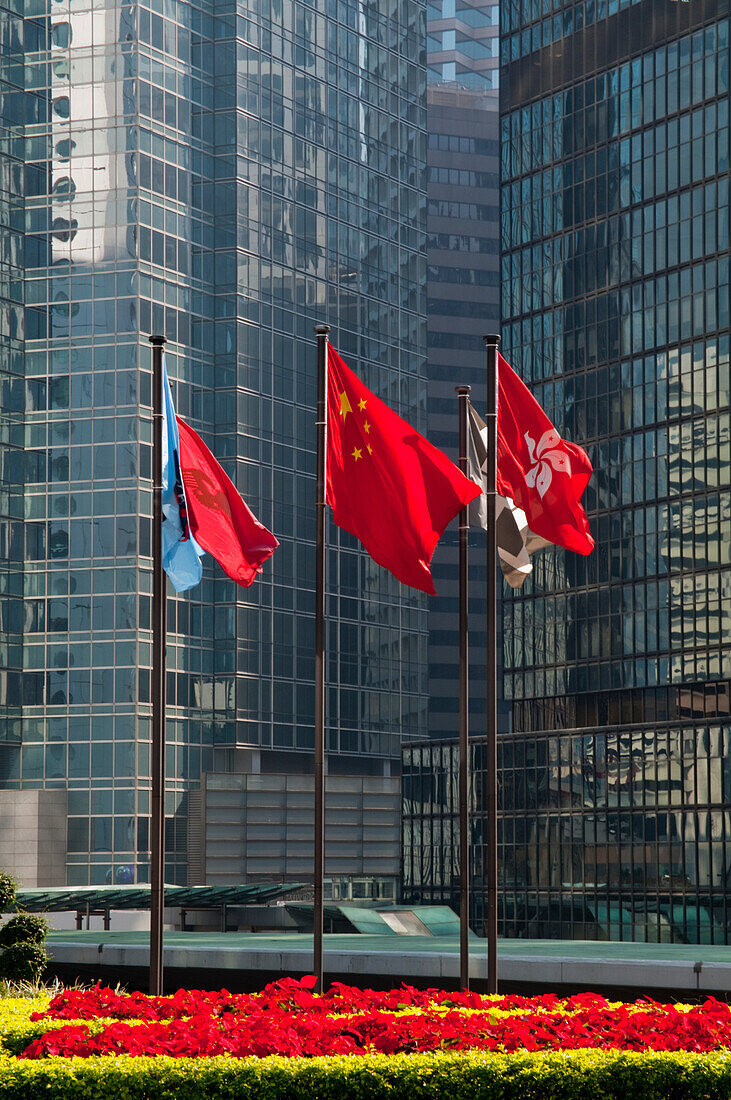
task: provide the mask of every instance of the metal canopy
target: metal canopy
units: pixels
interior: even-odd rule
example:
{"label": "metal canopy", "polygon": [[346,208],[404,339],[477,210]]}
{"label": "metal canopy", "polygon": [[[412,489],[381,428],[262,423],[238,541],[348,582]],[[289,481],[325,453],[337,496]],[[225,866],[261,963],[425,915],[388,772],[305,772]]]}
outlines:
{"label": "metal canopy", "polygon": [[[149,884],[123,886],[63,887],[18,890],[17,895],[17,908],[29,912],[50,912],[111,909],[115,910],[150,909],[151,890]],[[164,903],[166,907],[178,907],[190,909],[269,902],[304,888],[304,883],[262,883],[256,884],[217,886],[186,886],[164,885]]]}

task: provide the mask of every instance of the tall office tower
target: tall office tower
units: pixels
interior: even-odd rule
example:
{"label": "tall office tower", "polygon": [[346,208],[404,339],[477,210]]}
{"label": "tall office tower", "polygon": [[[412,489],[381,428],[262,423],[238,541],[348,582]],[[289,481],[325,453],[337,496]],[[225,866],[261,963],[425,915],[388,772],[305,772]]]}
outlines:
{"label": "tall office tower", "polygon": [[536,557],[533,578],[504,605],[505,690],[512,704],[512,733],[502,742],[500,862],[504,893],[503,932],[513,935],[727,943],[729,932],[729,768],[731,652],[728,643],[731,615],[729,403],[729,0],[589,0],[579,3],[506,0],[501,10],[502,279],[505,353],[563,435],[587,447],[596,471],[586,499],[597,549],[588,559],[549,550]]}
{"label": "tall office tower", "polygon": [[[458,426],[456,384],[471,385],[473,401],[483,413],[486,389],[483,334],[499,330],[499,306],[498,5],[492,0],[445,0],[427,6],[428,248],[428,433],[430,440],[457,460]],[[429,601],[429,736],[458,736],[458,538],[456,521],[440,542],[433,559],[437,595]],[[471,725],[476,733],[484,732],[485,706],[485,585],[484,538],[476,532],[472,536],[470,593],[472,621]]]}
{"label": "tall office tower", "polygon": [[22,40],[22,19],[12,3],[0,5],[0,25],[4,31],[0,46],[0,222],[0,394],[0,603],[0,777],[6,771],[20,741],[23,609],[23,419],[24,397],[23,364],[23,306],[22,283],[23,247],[22,200],[24,186],[21,142],[13,138],[13,129],[23,121],[25,111],[36,111],[40,105],[36,97],[24,95],[22,65],[18,57],[19,44]]}
{"label": "tall office tower", "polygon": [[[151,333],[164,333],[177,411],[202,433],[257,515],[276,533],[282,545],[250,590],[238,588],[207,558],[201,586],[168,601],[167,881],[312,875],[311,775],[313,738],[316,322],[330,322],[334,344],[367,384],[419,427],[425,429],[425,218],[424,5],[419,1],[285,0],[143,3],[28,0],[23,20],[2,8],[3,79],[25,89],[34,110],[5,114],[0,170],[5,240],[2,293],[8,328],[0,370],[11,395],[3,404],[2,530],[8,529],[3,596],[2,674],[8,718],[0,864],[14,866],[26,884],[145,881],[148,869],[151,550]],[[331,528],[329,537],[327,746],[331,787],[330,873],[396,877],[398,866],[397,765],[401,741],[426,730],[426,602],[373,564],[350,537]],[[15,544],[21,479],[14,472],[14,380],[25,353],[25,554]],[[22,625],[22,722],[17,722],[19,639]],[[24,278],[25,330],[16,319],[21,274]],[[21,571],[24,575],[24,618],[16,614]],[[25,225],[24,261],[16,238]]]}
{"label": "tall office tower", "polygon": [[[729,480],[729,0],[590,0],[580,3],[507,0],[501,7],[501,213],[503,350],[561,432],[588,449],[596,472],[585,498],[597,547],[588,559],[548,549],[534,558],[534,572],[521,591],[505,597],[501,631],[510,722],[499,743],[501,932],[513,936],[728,943],[729,740],[731,736],[731,658],[727,641],[731,608]],[[416,896],[439,897],[432,883],[449,883],[458,805],[454,742],[404,749],[404,838]],[[479,745],[475,745],[475,826],[479,843],[484,798]],[[478,877],[473,882],[475,913],[485,905]]]}
{"label": "tall office tower", "polygon": [[[456,461],[458,438],[457,384],[470,384],[475,405],[484,414],[486,384],[483,334],[499,331],[498,7],[494,0],[442,0],[427,5],[428,247],[428,437]],[[458,905],[459,875],[456,834],[442,827],[441,796],[449,787],[434,779],[442,765],[442,748],[421,744],[404,749],[404,791],[407,807],[404,823],[404,898],[409,900],[436,901]],[[458,535],[456,522],[447,530],[435,552],[433,570],[437,595],[429,600],[429,738],[457,738],[459,726]],[[475,738],[485,734],[485,540],[482,531],[470,533],[469,576],[470,632],[470,731]],[[411,816],[414,774],[428,772],[425,789],[433,816],[422,822]],[[481,843],[475,834],[473,873],[479,875]],[[432,847],[438,835],[440,855],[432,859]],[[452,748],[444,746],[445,759],[452,759]]]}

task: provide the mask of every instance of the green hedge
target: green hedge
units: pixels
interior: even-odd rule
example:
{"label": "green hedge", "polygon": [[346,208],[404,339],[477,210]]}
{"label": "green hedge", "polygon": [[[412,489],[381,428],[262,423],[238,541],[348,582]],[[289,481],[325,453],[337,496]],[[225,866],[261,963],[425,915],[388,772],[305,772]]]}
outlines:
{"label": "green hedge", "polygon": [[[0,1038],[0,1056],[4,1053],[15,1055],[21,1054],[32,1041],[53,1030],[63,1028],[72,1024],[76,1025],[80,1023],[87,1027],[91,1034],[96,1034],[117,1021],[110,1018],[97,1018],[92,1020],[75,1021],[46,1019],[38,1021],[22,1021],[14,1026],[7,1026]],[[0,1100],[2,1100],[2,1095],[0,1091]]]}
{"label": "green hedge", "polygon": [[29,1061],[0,1057],[0,1096],[5,1100],[116,1100],[398,1100],[727,1100],[731,1095],[731,1051],[708,1055],[644,1052],[576,1051],[563,1053],[490,1055],[484,1053],[369,1056],[305,1059],[186,1059],[118,1057]]}
{"label": "green hedge", "polygon": [[[42,915],[20,912],[0,928],[0,971],[0,979],[7,983],[38,982],[46,966],[48,958],[44,945],[49,926],[47,920]],[[16,882],[9,876],[0,871],[0,913],[4,913],[16,905]]]}
{"label": "green hedge", "polygon": [[22,943],[43,944],[49,931],[48,921],[40,914],[22,912],[15,915],[0,928],[0,947],[7,948]]}
{"label": "green hedge", "polygon": [[0,978],[8,982],[37,982],[45,967],[48,959],[47,953],[41,944],[32,942],[17,942],[0,952]]}

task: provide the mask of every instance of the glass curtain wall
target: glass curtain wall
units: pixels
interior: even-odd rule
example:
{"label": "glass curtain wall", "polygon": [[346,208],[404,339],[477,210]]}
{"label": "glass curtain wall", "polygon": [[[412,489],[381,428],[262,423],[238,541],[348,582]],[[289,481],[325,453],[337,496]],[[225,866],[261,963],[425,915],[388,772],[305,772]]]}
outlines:
{"label": "glass curtain wall", "polygon": [[598,548],[588,559],[552,551],[542,553],[525,588],[505,601],[503,623],[506,696],[512,700],[512,734],[503,744],[501,837],[506,933],[582,937],[589,908],[609,938],[726,942],[729,815],[724,747],[729,736],[731,573],[729,569],[729,37],[728,2],[710,6],[642,0],[638,3],[533,4],[508,1],[501,9],[505,74],[502,113],[502,279],[505,353],[563,435],[587,446],[596,472],[585,498]]}
{"label": "glass curtain wall", "polygon": [[[504,593],[501,638],[509,725],[499,738],[499,801],[500,931],[509,936],[728,944],[731,932],[727,887],[731,877],[728,753],[731,734],[731,576],[729,324],[729,5],[650,0],[588,0],[584,3],[507,0],[501,7],[501,276],[504,352],[563,435],[587,447],[596,472],[584,498],[597,546],[590,558],[542,550],[523,589]],[[446,746],[421,744],[404,750],[404,882],[422,898],[455,896],[450,852],[456,826],[456,761]],[[484,796],[477,744],[473,806],[475,928],[484,898],[480,886]]]}
{"label": "glass curtain wall", "polygon": [[[484,412],[486,385],[483,334],[499,330],[499,220],[498,9],[494,0],[444,1],[427,6],[428,242],[428,439],[458,461],[458,417],[455,385],[469,385],[474,406]],[[457,736],[459,695],[458,580],[458,535],[456,522],[446,531],[435,551],[432,568],[438,594],[429,600],[429,735],[435,737]],[[485,552],[483,535],[475,531],[470,536],[469,574],[471,644],[470,649],[470,716],[474,734],[484,733],[485,705],[484,675],[485,663]],[[468,42],[472,51],[457,58],[456,50],[466,50]]]}
{"label": "glass curtain wall", "polygon": [[498,89],[499,45],[498,29],[499,19],[499,7],[495,0],[427,0],[427,78],[430,86],[453,85],[468,91],[484,95]]}
{"label": "glass curtain wall", "polygon": [[[388,2],[156,2],[113,5],[89,0],[37,0],[37,16],[26,15],[25,87],[46,108],[25,125],[26,170],[37,183],[25,196],[26,545],[23,745],[12,785],[67,787],[69,883],[145,881],[148,861],[151,605],[151,332],[164,333],[176,408],[205,438],[257,515],[282,543],[255,586],[244,592],[206,559],[202,585],[181,597],[168,593],[167,881],[185,881],[188,797],[219,749],[254,748],[266,770],[307,770],[313,742],[315,351],[312,324],[330,322],[334,344],[372,389],[425,430],[425,221],[424,4],[414,0]],[[335,770],[384,774],[397,765],[401,738],[424,733],[426,717],[426,612],[423,598],[402,588],[367,558],[349,536],[330,533],[328,628],[328,746]]]}
{"label": "glass curtain wall", "polygon": [[[22,59],[24,23],[17,5],[9,3],[0,6],[0,88],[2,105],[0,151],[0,223],[3,227],[0,242],[2,261],[0,265],[0,497],[0,695],[0,781],[17,773],[19,762],[20,724],[22,697],[22,639],[24,627],[23,588],[23,564],[25,553],[23,518],[23,422],[24,400],[23,360],[24,314],[22,289],[24,192],[38,183],[32,173],[23,181],[23,124],[26,117],[45,117],[45,95],[24,95]],[[29,38],[43,30],[33,22],[28,31]]]}

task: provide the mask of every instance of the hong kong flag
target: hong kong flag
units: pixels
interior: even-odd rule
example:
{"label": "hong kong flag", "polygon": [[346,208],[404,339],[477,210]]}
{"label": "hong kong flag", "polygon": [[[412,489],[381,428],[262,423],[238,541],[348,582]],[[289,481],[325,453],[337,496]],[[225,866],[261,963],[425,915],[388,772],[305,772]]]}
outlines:
{"label": "hong kong flag", "polygon": [[435,591],[429,565],[436,543],[450,520],[482,491],[443,454],[390,409],[353,374],[333,348],[328,347],[327,445],[327,502],[332,506],[334,522],[358,538],[373,559],[404,583],[433,595]]}
{"label": "hong kong flag", "polygon": [[546,541],[587,556],[595,546],[581,499],[593,471],[588,456],[582,448],[562,438],[532,395],[503,357],[499,355],[498,364],[499,375],[497,459],[497,491],[525,513],[528,530]]}

